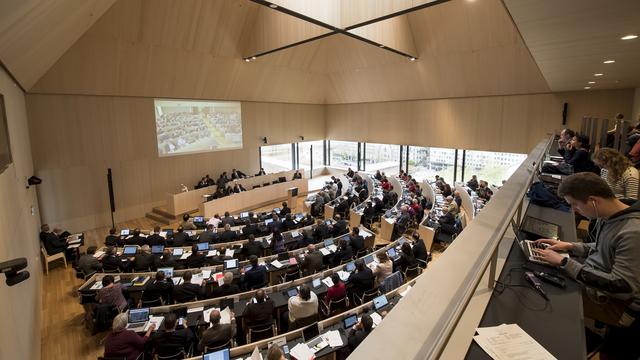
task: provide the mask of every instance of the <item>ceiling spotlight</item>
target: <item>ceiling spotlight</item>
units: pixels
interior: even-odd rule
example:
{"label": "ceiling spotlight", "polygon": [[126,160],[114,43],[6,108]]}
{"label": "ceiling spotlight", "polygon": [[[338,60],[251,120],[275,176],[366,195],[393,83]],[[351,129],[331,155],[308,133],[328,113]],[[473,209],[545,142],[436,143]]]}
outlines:
{"label": "ceiling spotlight", "polygon": [[410,61],[414,61],[417,59],[414,57],[410,57],[409,59]]}
{"label": "ceiling spotlight", "polygon": [[587,90],[592,88],[589,86],[585,86],[584,89],[588,89]]}
{"label": "ceiling spotlight", "polygon": [[588,84],[594,84],[597,82],[593,81],[589,81]]}
{"label": "ceiling spotlight", "polygon": [[603,73],[595,73],[594,76],[597,77],[603,76]]}
{"label": "ceiling spotlight", "polygon": [[615,63],[615,60],[606,60],[602,63],[606,64],[610,64]]}
{"label": "ceiling spotlight", "polygon": [[252,61],[248,58],[245,58],[244,60],[245,62],[249,62]]}
{"label": "ceiling spotlight", "polygon": [[251,60],[255,60],[256,58],[256,56],[252,56],[251,59]]}
{"label": "ceiling spotlight", "polygon": [[621,40],[630,40],[638,38],[638,35],[632,34],[631,34],[621,37]]}
{"label": "ceiling spotlight", "polygon": [[381,44],[379,46],[380,48],[384,48],[385,46]]}
{"label": "ceiling spotlight", "polygon": [[272,3],[272,4],[269,5],[270,8],[274,9],[278,8],[278,5]]}

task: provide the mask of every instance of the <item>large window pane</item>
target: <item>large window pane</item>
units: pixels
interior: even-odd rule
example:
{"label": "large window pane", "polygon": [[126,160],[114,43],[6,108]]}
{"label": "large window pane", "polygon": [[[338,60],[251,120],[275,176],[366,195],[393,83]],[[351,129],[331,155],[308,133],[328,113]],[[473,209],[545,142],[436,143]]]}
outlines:
{"label": "large window pane", "polygon": [[300,142],[298,145],[299,153],[299,162],[300,168],[306,171],[310,171],[311,161],[311,146],[313,149],[313,165],[314,169],[322,168],[324,166],[323,161],[323,140],[317,141]]}
{"label": "large window pane", "polygon": [[470,179],[472,175],[477,175],[478,179],[487,181],[491,185],[501,186],[503,180],[507,180],[526,158],[526,154],[479,151],[471,151],[466,151],[465,174],[465,179]]}
{"label": "large window pane", "polygon": [[337,141],[331,140],[330,143],[330,164],[332,167],[345,168],[350,167],[354,170],[358,169],[357,168],[357,159],[358,149],[357,151],[358,143],[354,142]]}
{"label": "large window pane", "polygon": [[281,144],[277,145],[261,146],[261,156],[262,166],[268,174],[269,173],[292,170],[292,157],[291,144]]}
{"label": "large window pane", "polygon": [[408,169],[410,174],[419,181],[426,179],[430,181],[434,180],[436,174],[444,178],[447,183],[453,183],[455,151],[456,149],[436,148],[409,146],[409,163]]}
{"label": "large window pane", "polygon": [[397,174],[399,170],[400,160],[400,145],[366,143],[365,155],[366,159],[365,170],[369,172],[375,172],[377,169],[384,172],[388,175]]}

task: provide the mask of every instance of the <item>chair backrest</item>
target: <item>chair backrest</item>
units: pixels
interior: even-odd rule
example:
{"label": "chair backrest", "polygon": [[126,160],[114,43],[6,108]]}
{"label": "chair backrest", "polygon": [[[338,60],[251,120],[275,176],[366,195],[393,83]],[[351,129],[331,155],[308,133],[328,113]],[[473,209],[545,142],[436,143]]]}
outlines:
{"label": "chair backrest", "polygon": [[252,342],[269,338],[275,336],[276,334],[275,324],[271,323],[271,324],[260,325],[254,326],[249,328],[247,336],[247,344]]}
{"label": "chair backrest", "polygon": [[103,269],[103,271],[101,272],[108,273],[120,273],[120,269],[116,268],[117,269]]}
{"label": "chair backrest", "polygon": [[363,304],[367,302],[372,300],[379,295],[379,290],[378,288],[374,288],[372,289],[364,292],[364,293],[361,299],[361,304]]}
{"label": "chair backrest", "polygon": [[[172,360],[183,359],[186,357],[186,353],[183,347],[175,348],[174,347],[168,348],[164,348],[161,346],[156,349],[156,356],[158,360]],[[162,353],[163,355],[159,354]]]}
{"label": "chair backrest", "polygon": [[403,284],[403,279],[402,275],[400,271],[397,271],[392,274],[386,277],[380,286],[380,290],[382,293],[386,293],[391,291],[395,289]]}
{"label": "chair backrest", "polygon": [[412,278],[418,276],[421,272],[422,270],[418,262],[418,264],[408,267],[407,268],[404,272],[404,275],[405,279]]}
{"label": "chair backrest", "polygon": [[294,326],[292,330],[304,327],[308,325],[310,325],[319,320],[319,316],[316,312],[316,314],[309,316],[305,318],[296,319],[294,322]]}
{"label": "chair backrest", "polygon": [[45,259],[49,256],[43,244],[41,242],[40,246],[41,252]]}
{"label": "chair backrest", "polygon": [[[144,307],[151,307],[164,305],[163,304],[161,296],[156,299],[146,300],[141,299],[140,302],[141,306]],[[143,294],[142,296],[144,296],[144,291]]]}
{"label": "chair backrest", "polygon": [[220,350],[227,348],[231,348],[232,343],[232,339],[229,339],[229,340],[222,344],[209,344],[205,346],[204,347],[204,353]]}
{"label": "chair backrest", "polygon": [[348,297],[346,295],[339,299],[333,299],[329,302],[329,306],[328,306],[330,314],[347,309],[349,305]]}

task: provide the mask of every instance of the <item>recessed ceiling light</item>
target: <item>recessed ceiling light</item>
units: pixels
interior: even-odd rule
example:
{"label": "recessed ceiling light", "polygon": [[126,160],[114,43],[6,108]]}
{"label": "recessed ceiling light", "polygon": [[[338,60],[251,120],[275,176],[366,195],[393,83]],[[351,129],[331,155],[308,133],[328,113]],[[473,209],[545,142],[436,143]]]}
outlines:
{"label": "recessed ceiling light", "polygon": [[606,64],[610,64],[615,63],[615,60],[606,60],[602,63]]}
{"label": "recessed ceiling light", "polygon": [[244,61],[246,62],[250,62],[250,59],[249,58],[245,58]]}
{"label": "recessed ceiling light", "polygon": [[256,59],[256,56],[252,56],[251,59],[254,60]]}
{"label": "recessed ceiling light", "polygon": [[630,40],[638,38],[638,35],[632,34],[631,34],[621,37],[621,40]]}
{"label": "recessed ceiling light", "polygon": [[270,4],[269,7],[274,9],[278,8],[278,5],[274,4]]}
{"label": "recessed ceiling light", "polygon": [[381,44],[379,46],[380,48],[384,48],[385,46]]}
{"label": "recessed ceiling light", "polygon": [[597,82],[593,81],[589,81],[588,84],[594,84]]}
{"label": "recessed ceiling light", "polygon": [[603,73],[595,73],[594,76],[597,77],[603,76]]}
{"label": "recessed ceiling light", "polygon": [[410,61],[414,61],[417,59],[414,57],[410,57],[410,59],[409,57]]}
{"label": "recessed ceiling light", "polygon": [[589,86],[585,86],[584,89],[588,89],[587,90],[592,88]]}

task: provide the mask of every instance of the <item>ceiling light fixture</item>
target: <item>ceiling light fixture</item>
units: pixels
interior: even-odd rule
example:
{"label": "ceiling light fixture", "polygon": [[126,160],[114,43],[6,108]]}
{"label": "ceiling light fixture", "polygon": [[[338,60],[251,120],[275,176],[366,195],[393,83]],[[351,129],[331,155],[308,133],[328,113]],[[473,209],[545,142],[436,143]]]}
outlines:
{"label": "ceiling light fixture", "polygon": [[594,84],[597,82],[593,81],[589,81],[588,84]]}
{"label": "ceiling light fixture", "polygon": [[631,34],[621,37],[621,40],[630,40],[638,38],[638,35],[632,34]]}
{"label": "ceiling light fixture", "polygon": [[615,60],[606,60],[602,62],[605,64],[610,64],[615,63]]}
{"label": "ceiling light fixture", "polygon": [[595,73],[594,75],[595,77],[599,77],[605,75],[602,73]]}
{"label": "ceiling light fixture", "polygon": [[417,59],[414,57],[410,57],[409,59],[410,61],[414,61]]}
{"label": "ceiling light fixture", "polygon": [[586,86],[583,88],[587,90],[592,88],[588,86],[587,86]]}
{"label": "ceiling light fixture", "polygon": [[256,58],[256,56],[252,56],[252,58],[250,59],[255,60]]}
{"label": "ceiling light fixture", "polygon": [[252,61],[248,58],[245,58],[244,60],[245,62],[249,62]]}
{"label": "ceiling light fixture", "polygon": [[272,4],[269,5],[270,8],[274,9],[278,8],[278,5],[272,3]]}

